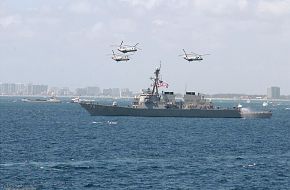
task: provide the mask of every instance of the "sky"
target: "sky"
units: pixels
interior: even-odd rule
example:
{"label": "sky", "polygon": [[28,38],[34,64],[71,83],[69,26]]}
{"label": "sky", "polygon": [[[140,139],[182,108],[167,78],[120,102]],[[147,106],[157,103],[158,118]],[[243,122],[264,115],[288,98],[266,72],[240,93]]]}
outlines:
{"label": "sky", "polygon": [[[129,88],[134,91],[149,87],[151,82],[149,78],[153,75],[154,70],[161,63],[162,80],[170,84],[168,90],[182,93],[186,90],[209,94],[226,93],[265,94],[269,86],[280,86],[282,95],[290,95],[290,0],[146,0],[7,0],[0,0],[0,82],[45,84],[52,86],[73,88],[91,86],[98,86],[102,88]],[[123,39],[125,44],[132,45],[138,43],[141,50],[132,55],[130,61],[118,63],[111,59],[112,45],[120,44]],[[182,49],[202,54],[209,54],[200,62],[188,62],[178,55],[183,54]]]}

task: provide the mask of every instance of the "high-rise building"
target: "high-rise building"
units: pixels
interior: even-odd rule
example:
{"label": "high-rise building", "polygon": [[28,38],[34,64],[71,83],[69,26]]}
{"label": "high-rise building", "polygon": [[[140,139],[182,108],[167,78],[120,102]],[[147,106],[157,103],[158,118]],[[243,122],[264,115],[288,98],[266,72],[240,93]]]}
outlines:
{"label": "high-rise building", "polygon": [[45,95],[47,94],[48,86],[46,85],[32,85],[32,95]]}
{"label": "high-rise building", "polygon": [[132,97],[133,96],[133,92],[128,89],[129,88],[123,88],[125,89],[121,89],[121,96],[124,97]]}
{"label": "high-rise building", "polygon": [[101,91],[99,87],[94,87],[90,86],[92,87],[78,88],[75,90],[75,94],[78,96],[99,96],[101,93]]}
{"label": "high-rise building", "polygon": [[108,89],[103,89],[103,95],[106,96],[112,96],[112,89],[110,88]]}
{"label": "high-rise building", "polygon": [[33,93],[33,87],[32,83],[29,83],[28,85],[27,83],[26,92],[25,94],[28,95],[33,95],[32,91]]}
{"label": "high-rise building", "polygon": [[101,91],[100,93],[100,88],[98,87],[87,87],[87,95],[90,96],[96,96],[100,95]]}
{"label": "high-rise building", "polygon": [[57,95],[62,96],[67,96],[72,95],[72,94],[69,88],[67,87],[62,87],[64,88],[60,88],[57,94]]}
{"label": "high-rise building", "polygon": [[267,90],[267,98],[272,99],[279,99],[280,97],[280,87],[269,87]]}
{"label": "high-rise building", "polygon": [[46,85],[34,85],[30,83],[26,85],[25,84],[17,83],[2,83],[4,84],[0,84],[0,94],[5,95],[46,95],[48,86]]}
{"label": "high-rise building", "polygon": [[78,88],[75,90],[75,94],[78,96],[87,96],[87,89],[85,88]]}
{"label": "high-rise building", "polygon": [[25,95],[25,89],[26,89],[24,84],[18,83],[16,85],[15,83],[16,89],[16,94],[19,95]]}
{"label": "high-rise building", "polygon": [[115,97],[120,97],[120,89],[118,88],[112,88],[112,96]]}
{"label": "high-rise building", "polygon": [[3,83],[0,88],[1,94],[6,95],[15,95],[16,93],[16,85],[13,83]]}

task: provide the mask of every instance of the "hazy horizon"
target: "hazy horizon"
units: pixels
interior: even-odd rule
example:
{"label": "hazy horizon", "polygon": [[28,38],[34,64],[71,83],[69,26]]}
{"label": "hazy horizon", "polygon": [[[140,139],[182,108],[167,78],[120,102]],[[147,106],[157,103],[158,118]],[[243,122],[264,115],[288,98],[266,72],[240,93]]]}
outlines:
{"label": "hazy horizon", "polygon": [[[228,93],[265,94],[268,87],[279,86],[283,95],[290,95],[289,55],[290,29],[290,0],[235,0],[185,0],[181,1],[175,0],[109,0],[105,1],[83,0],[57,0],[43,1],[31,0],[27,1],[9,0],[1,0],[0,5],[0,82],[26,83],[30,82],[52,86],[72,88],[90,86],[97,86],[101,88],[128,88],[134,91],[144,88],[150,87],[150,78],[153,74],[155,67],[162,63],[161,73],[163,80],[170,84],[168,90],[182,93],[185,89],[201,92],[207,94]],[[139,43],[141,50],[135,53],[128,62],[117,63],[113,61],[109,55],[112,49],[111,44],[119,44],[122,40],[127,44],[134,44]],[[178,55],[182,54],[182,48],[201,54],[210,53],[200,62],[188,62]]]}

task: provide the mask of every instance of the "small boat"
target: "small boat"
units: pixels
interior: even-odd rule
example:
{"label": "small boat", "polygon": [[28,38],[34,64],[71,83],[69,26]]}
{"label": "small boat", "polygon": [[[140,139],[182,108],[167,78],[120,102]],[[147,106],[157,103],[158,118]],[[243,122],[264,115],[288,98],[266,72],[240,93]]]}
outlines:
{"label": "small boat", "polygon": [[23,102],[37,102],[35,103],[40,102],[45,102],[48,100],[46,99],[38,98],[32,99],[34,98],[24,98],[20,100]]}
{"label": "small boat", "polygon": [[268,102],[263,102],[262,106],[263,104],[263,108],[264,107],[268,106]]}
{"label": "small boat", "polygon": [[32,99],[34,98],[22,98],[21,101],[24,102],[39,103],[61,103],[61,100],[60,100],[55,97],[51,97],[47,99],[42,98],[38,98]]}
{"label": "small boat", "polygon": [[49,97],[51,98],[47,99],[47,102],[54,103],[61,103],[61,100],[60,100],[55,97]]}
{"label": "small boat", "polygon": [[80,101],[80,97],[78,96],[79,97],[72,98],[70,102],[71,103],[79,103]]}
{"label": "small boat", "polygon": [[71,103],[91,103],[95,101],[95,100],[86,99],[82,99],[79,97],[74,97],[76,98],[72,98],[70,102]]}

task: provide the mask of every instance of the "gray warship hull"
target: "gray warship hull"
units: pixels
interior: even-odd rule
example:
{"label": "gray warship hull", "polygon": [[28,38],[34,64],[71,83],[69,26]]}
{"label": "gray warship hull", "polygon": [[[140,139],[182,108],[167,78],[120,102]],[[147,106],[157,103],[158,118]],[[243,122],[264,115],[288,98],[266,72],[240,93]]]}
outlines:
{"label": "gray warship hull", "polygon": [[156,108],[152,109],[142,108],[135,108],[129,107],[113,106],[101,105],[90,103],[81,103],[79,104],[91,114],[89,115],[96,116],[123,116],[146,117],[175,117],[210,118],[241,118],[242,116],[241,111],[238,109],[160,109]]}

